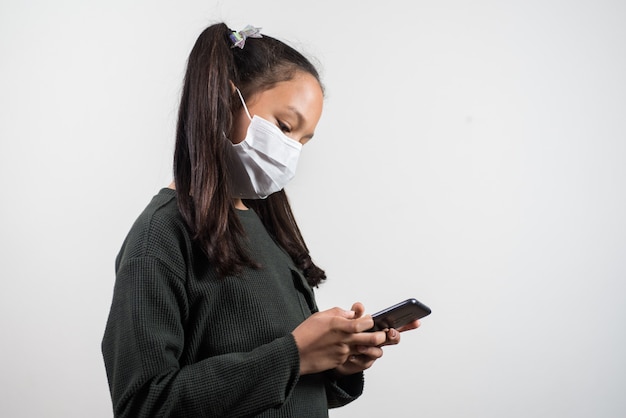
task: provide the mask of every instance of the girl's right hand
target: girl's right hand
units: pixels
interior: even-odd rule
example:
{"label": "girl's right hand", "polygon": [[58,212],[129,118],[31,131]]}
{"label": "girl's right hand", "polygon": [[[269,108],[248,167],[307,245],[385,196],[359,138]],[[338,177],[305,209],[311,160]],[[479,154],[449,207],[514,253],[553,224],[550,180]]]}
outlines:
{"label": "girl's right hand", "polygon": [[325,311],[315,313],[304,321],[292,332],[300,355],[300,374],[311,374],[335,368],[345,363],[350,355],[359,354],[353,350],[358,346],[377,346],[384,343],[387,335],[383,331],[375,332],[363,332],[373,327],[373,321],[371,315],[359,316],[353,311],[347,311],[336,307]]}

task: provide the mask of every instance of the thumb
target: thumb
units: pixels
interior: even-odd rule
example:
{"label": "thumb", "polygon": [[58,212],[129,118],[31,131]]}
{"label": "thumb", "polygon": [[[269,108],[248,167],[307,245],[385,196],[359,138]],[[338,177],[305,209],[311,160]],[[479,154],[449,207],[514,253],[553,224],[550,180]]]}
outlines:
{"label": "thumb", "polygon": [[350,310],[348,311],[342,310],[342,312],[341,316],[344,318],[349,319],[353,319],[358,317],[355,311],[354,310]]}
{"label": "thumb", "polygon": [[365,309],[363,304],[360,302],[355,302],[352,306],[352,312],[353,310],[355,314],[354,318],[360,318],[365,313]]}

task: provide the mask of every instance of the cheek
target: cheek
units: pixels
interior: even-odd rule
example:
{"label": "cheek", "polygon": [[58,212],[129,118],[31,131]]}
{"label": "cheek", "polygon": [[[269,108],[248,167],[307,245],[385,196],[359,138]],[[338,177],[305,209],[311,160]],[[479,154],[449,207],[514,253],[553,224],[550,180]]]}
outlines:
{"label": "cheek", "polygon": [[235,144],[242,142],[245,138],[247,131],[248,127],[250,124],[250,120],[243,109],[235,116],[233,126],[229,136],[230,141]]}

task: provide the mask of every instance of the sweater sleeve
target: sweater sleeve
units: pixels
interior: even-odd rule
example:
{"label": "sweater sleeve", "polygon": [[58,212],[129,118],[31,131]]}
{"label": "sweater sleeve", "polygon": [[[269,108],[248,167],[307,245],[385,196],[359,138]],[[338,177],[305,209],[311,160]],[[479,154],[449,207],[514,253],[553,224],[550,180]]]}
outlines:
{"label": "sweater sleeve", "polygon": [[299,359],[297,347],[291,334],[276,339],[249,352],[232,353],[210,357],[193,364],[181,366],[180,362],[185,341],[184,322],[189,308],[183,280],[175,275],[164,263],[153,257],[139,257],[126,260],[119,268],[109,317],[102,344],[102,348],[116,417],[249,416],[283,404],[299,379]]}
{"label": "sweater sleeve", "polygon": [[357,399],[362,394],[364,386],[364,376],[363,372],[358,373],[351,375],[338,378],[335,377],[333,371],[326,372],[327,379],[326,384],[326,389],[328,404],[329,408],[337,408],[345,405]]}

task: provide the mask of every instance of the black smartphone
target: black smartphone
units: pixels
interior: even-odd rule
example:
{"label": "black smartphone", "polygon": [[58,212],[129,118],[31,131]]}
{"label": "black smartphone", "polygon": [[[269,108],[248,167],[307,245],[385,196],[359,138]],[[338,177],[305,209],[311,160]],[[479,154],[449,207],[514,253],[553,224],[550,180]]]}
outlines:
{"label": "black smartphone", "polygon": [[392,328],[397,329],[418,319],[425,317],[431,313],[431,309],[413,297],[371,315],[374,321],[374,327],[368,330],[370,332],[383,330],[387,328]]}

